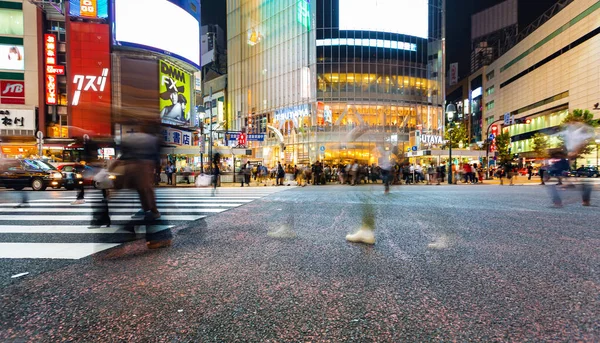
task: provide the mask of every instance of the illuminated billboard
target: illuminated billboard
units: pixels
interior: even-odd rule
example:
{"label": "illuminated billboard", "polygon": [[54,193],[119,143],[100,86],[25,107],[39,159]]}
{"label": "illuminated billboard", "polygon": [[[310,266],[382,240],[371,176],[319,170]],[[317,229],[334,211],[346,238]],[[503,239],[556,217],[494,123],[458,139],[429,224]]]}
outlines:
{"label": "illuminated billboard", "polygon": [[69,0],[69,12],[70,16],[74,17],[89,18],[93,19],[96,18],[102,18],[100,19],[108,18],[108,0]]}
{"label": "illuminated billboard", "polygon": [[200,28],[198,19],[180,7],[166,0],[144,0],[142,7],[139,0],[114,0],[114,43],[119,46],[140,48],[160,53],[178,58],[199,68],[200,64]]}
{"label": "illuminated billboard", "polygon": [[6,35],[23,36],[24,32],[23,21],[23,10],[13,9],[0,8],[0,35]]}
{"label": "illuminated billboard", "polygon": [[428,38],[428,0],[339,0],[339,30],[365,31],[384,32],[401,34],[423,38]]}
{"label": "illuminated billboard", "polygon": [[174,66],[163,61],[159,61],[159,67],[160,117],[163,123],[175,125],[185,125],[189,124],[191,107],[189,103],[192,95],[191,78],[190,74]]}
{"label": "illuminated billboard", "polygon": [[100,135],[110,135],[112,130],[111,121],[111,87],[110,72],[111,64],[109,24],[103,24],[79,22],[71,21],[70,26],[70,37],[69,52],[71,60],[68,76],[69,108],[72,126],[92,131]]}
{"label": "illuminated billboard", "polygon": [[11,70],[24,70],[24,47],[21,45],[14,45],[0,44],[0,69]]}

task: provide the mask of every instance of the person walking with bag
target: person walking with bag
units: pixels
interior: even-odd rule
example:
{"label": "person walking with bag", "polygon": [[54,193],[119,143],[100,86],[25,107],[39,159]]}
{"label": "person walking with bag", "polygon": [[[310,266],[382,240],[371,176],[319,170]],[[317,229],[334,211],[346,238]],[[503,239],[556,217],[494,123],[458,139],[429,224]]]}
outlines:
{"label": "person walking with bag", "polygon": [[150,124],[142,125],[142,132],[130,134],[122,138],[121,148],[122,154],[120,159],[124,169],[124,186],[128,188],[135,189],[138,193],[142,207],[143,208],[132,216],[133,221],[126,224],[125,229],[131,232],[135,225],[146,225],[146,244],[149,249],[156,249],[170,246],[172,243],[172,234],[171,229],[156,225],[156,220],[162,216],[157,208],[156,199],[153,187],[153,183],[154,167],[156,162],[160,157],[160,140],[157,135],[152,134],[156,126]]}

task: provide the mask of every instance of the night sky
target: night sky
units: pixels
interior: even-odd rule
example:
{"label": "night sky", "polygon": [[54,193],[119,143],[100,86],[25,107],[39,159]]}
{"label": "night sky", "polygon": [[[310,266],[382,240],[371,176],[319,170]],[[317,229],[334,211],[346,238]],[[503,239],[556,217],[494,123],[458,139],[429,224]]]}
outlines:
{"label": "night sky", "polygon": [[[459,62],[459,74],[461,78],[468,75],[470,66],[470,19],[471,15],[502,2],[499,0],[447,0],[447,63]],[[532,22],[552,6],[557,0],[519,0],[519,29],[525,28],[528,24]],[[201,0],[202,20],[202,24],[219,24],[225,31],[226,27],[226,0]]]}

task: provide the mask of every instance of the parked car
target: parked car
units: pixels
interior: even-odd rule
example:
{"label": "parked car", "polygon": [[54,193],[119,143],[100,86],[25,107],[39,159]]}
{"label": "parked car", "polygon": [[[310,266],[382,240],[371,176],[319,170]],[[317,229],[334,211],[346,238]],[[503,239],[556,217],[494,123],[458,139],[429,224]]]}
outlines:
{"label": "parked car", "polygon": [[593,166],[589,166],[585,167],[581,167],[575,170],[570,170],[568,176],[581,177],[599,177],[600,173],[597,167]]}
{"label": "parked car", "polygon": [[62,187],[63,175],[53,166],[41,160],[25,159],[0,159],[0,186],[17,190],[21,190],[27,187],[31,187],[34,191],[42,191],[49,187],[57,189]]}
{"label": "parked car", "polygon": [[95,174],[95,169],[90,167],[86,165],[75,163],[70,164],[65,164],[58,166],[58,170],[63,174],[64,181],[63,183],[64,187],[68,190],[73,190],[81,182],[85,186],[92,186],[95,188],[93,178]]}

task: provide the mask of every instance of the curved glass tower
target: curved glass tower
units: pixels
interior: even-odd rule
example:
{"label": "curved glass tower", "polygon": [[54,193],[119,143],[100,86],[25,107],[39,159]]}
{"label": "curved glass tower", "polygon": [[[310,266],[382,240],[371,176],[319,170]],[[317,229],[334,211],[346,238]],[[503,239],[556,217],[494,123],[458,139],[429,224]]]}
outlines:
{"label": "curved glass tower", "polygon": [[270,165],[280,161],[289,164],[308,164],[319,160],[334,164],[357,160],[361,163],[377,163],[377,148],[391,149],[395,146],[404,151],[420,142],[414,137],[422,134],[441,135],[443,126],[442,59],[441,0],[261,0],[249,1],[229,0],[228,12],[229,99],[231,106],[232,127],[252,133],[265,133],[267,138],[262,142],[249,142],[255,157]]}

